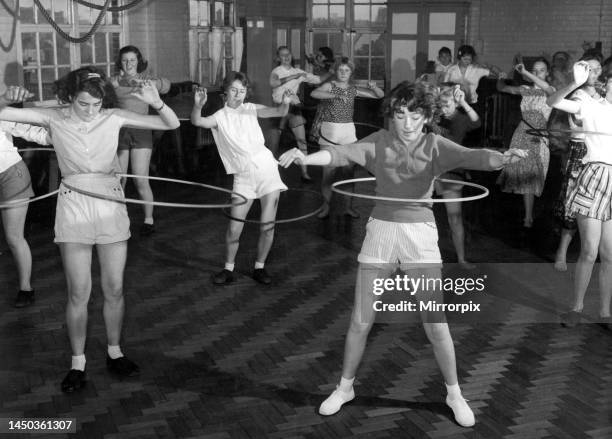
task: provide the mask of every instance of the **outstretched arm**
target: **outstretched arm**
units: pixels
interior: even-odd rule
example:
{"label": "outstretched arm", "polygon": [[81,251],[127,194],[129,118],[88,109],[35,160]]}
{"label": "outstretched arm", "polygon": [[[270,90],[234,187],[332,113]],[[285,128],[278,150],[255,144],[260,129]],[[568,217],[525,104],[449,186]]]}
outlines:
{"label": "outstretched arm", "polygon": [[38,125],[48,126],[51,114],[53,110],[47,109],[23,108],[18,108],[8,107],[8,105],[15,103],[23,102],[33,96],[28,90],[20,86],[9,86],[5,93],[0,96],[0,120]]}
{"label": "outstretched arm", "polygon": [[369,80],[367,88],[363,87],[357,87],[357,95],[361,97],[379,99],[384,97],[384,91],[377,86],[376,82]]}
{"label": "outstretched arm", "polygon": [[306,155],[297,148],[293,148],[280,156],[279,161],[280,165],[286,168],[290,166],[295,161],[299,165],[329,166],[331,163],[332,157],[329,151],[325,150],[321,150],[312,154]]}
{"label": "outstretched arm", "polygon": [[194,90],[194,106],[193,106],[190,119],[191,119],[192,124],[198,127],[205,128],[209,129],[218,127],[215,118],[212,116],[205,117],[201,116],[201,112],[203,107],[207,101],[207,92],[206,88],[196,87]]}
{"label": "outstretched arm", "polygon": [[270,107],[262,105],[257,105],[257,116],[260,118],[264,118],[283,117],[288,113],[289,107],[292,101],[293,92],[290,90],[286,90],[283,94],[282,101],[281,105],[276,107]]}
{"label": "outstretched arm", "polygon": [[140,129],[169,130],[175,129],[180,126],[180,122],[174,111],[163,102],[159,96],[159,93],[153,81],[145,80],[131,94],[140,100],[151,106],[158,112],[159,116],[151,116],[138,114],[127,110],[116,110],[117,114],[121,115],[125,119],[123,126]]}
{"label": "outstretched arm", "polygon": [[565,98],[577,88],[584,84],[588,80],[590,66],[585,62],[578,62],[574,64],[573,71],[573,81],[566,86],[560,89],[548,97],[547,104],[550,106],[572,114],[578,113],[580,109],[580,103]]}

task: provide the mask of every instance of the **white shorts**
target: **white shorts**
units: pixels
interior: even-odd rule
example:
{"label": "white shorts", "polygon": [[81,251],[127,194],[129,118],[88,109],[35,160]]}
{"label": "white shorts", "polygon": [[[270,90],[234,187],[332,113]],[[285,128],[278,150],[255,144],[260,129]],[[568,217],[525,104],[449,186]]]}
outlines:
{"label": "white shorts", "polygon": [[375,219],[370,217],[366,226],[366,235],[358,259],[359,263],[370,264],[399,264],[403,270],[424,264],[433,264],[442,265],[442,260],[438,245],[438,232],[435,222],[406,223],[392,222]]}
{"label": "white shorts", "polygon": [[323,146],[351,144],[357,142],[356,131],[354,123],[337,123],[324,121],[321,123],[320,132],[319,145]]}
{"label": "white shorts", "polygon": [[[67,188],[62,183],[59,190],[56,210],[55,229],[55,243],[66,242],[89,244],[108,244],[127,240],[130,236],[130,223],[125,203],[105,200],[81,194]],[[120,198],[124,196],[119,177],[97,174],[78,174],[66,177],[64,181],[71,186],[91,192],[115,198]]]}
{"label": "white shorts", "polygon": [[284,191],[288,189],[286,185],[281,180],[278,169],[278,165],[272,154],[268,149],[254,156],[253,156],[247,170],[234,174],[233,191],[242,195],[248,199],[258,199],[266,195],[275,191]]}

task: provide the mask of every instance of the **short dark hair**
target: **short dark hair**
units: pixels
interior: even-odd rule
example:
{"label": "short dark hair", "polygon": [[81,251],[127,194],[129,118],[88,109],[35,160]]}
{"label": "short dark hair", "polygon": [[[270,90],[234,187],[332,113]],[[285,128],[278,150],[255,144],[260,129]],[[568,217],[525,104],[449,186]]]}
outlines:
{"label": "short dark hair", "polygon": [[452,54],[451,49],[445,46],[441,48],[440,47],[438,54],[439,55],[443,55],[441,54],[446,53],[450,56],[452,56]]}
{"label": "short dark hair", "polygon": [[326,46],[321,46],[323,47],[319,47],[318,51],[322,53],[325,58],[325,62],[333,63],[334,61],[334,56],[333,52],[331,48]]}
{"label": "short dark hair", "polygon": [[114,88],[102,71],[93,66],[86,66],[70,72],[58,80],[54,84],[54,92],[61,103],[72,103],[78,94],[82,92],[86,92],[92,96],[102,100],[102,108],[115,108],[117,105],[117,97]]}
{"label": "short dark hair", "polygon": [[471,58],[476,58],[476,53],[474,48],[470,45],[463,45],[459,47],[457,57],[460,58],[464,56],[469,55],[473,57]]}
{"label": "short dark hair", "polygon": [[140,73],[146,70],[148,66],[148,62],[144,59],[142,54],[140,50],[135,46],[131,45],[128,45],[121,48],[118,53],[117,57],[115,61],[115,65],[118,70],[123,70],[121,60],[123,55],[127,53],[134,53],[137,57],[138,64],[137,65],[137,72]]}
{"label": "short dark hair", "polygon": [[248,97],[250,88],[250,81],[248,77],[245,73],[234,71],[230,71],[225,77],[222,84],[223,90],[226,94],[227,91],[235,81],[239,81],[247,90],[245,98]]}
{"label": "short dark hair", "polygon": [[429,84],[422,82],[413,83],[409,81],[403,81],[394,87],[389,93],[385,99],[383,105],[383,109],[385,116],[392,117],[395,113],[400,112],[402,107],[407,107],[408,110],[412,112],[420,109],[425,117],[430,119],[435,117],[437,106],[437,89]]}

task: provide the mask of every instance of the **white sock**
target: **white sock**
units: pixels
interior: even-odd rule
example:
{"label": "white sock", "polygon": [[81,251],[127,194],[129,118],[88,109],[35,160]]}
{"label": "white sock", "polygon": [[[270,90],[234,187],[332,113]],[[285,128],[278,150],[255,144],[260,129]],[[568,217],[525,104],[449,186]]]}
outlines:
{"label": "white sock", "polygon": [[114,346],[108,345],[107,351],[110,358],[112,359],[116,359],[122,357],[123,355],[119,345]]}
{"label": "white sock", "polygon": [[72,356],[71,359],[71,369],[79,370],[80,371],[85,371],[86,359],[84,354],[80,354],[82,355]]}
{"label": "white sock", "polygon": [[349,379],[347,379],[343,377],[342,376],[339,384],[338,389],[346,393],[350,392],[351,388],[352,389],[355,378]]}
{"label": "white sock", "polygon": [[144,219],[144,223],[147,224],[153,225],[154,223],[154,219],[152,217],[148,217]]}
{"label": "white sock", "polygon": [[260,262],[256,261],[255,264],[254,268],[257,269],[263,269],[264,267],[265,262],[264,264],[264,262]]}
{"label": "white sock", "polygon": [[461,390],[458,383],[457,384],[451,385],[446,384],[446,386],[449,398],[452,400],[462,397],[461,392]]}
{"label": "white sock", "polygon": [[233,271],[235,266],[235,263],[232,263],[226,262],[224,268],[225,269],[229,271]]}

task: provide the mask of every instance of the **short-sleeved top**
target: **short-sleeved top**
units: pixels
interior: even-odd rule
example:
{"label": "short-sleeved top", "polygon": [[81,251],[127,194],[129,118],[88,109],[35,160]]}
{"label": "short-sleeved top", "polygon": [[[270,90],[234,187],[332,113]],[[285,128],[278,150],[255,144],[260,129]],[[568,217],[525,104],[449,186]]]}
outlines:
{"label": "short-sleeved top", "polygon": [[281,64],[272,70],[271,75],[276,74],[280,80],[281,79],[295,74],[306,73],[306,77],[301,77],[288,81],[272,90],[272,97],[274,102],[278,104],[282,103],[282,97],[286,90],[290,90],[294,94],[298,92],[299,86],[302,82],[305,82],[313,84],[319,84],[321,81],[319,76],[308,73],[301,69],[293,67],[288,69]]}
{"label": "short-sleeved top", "polygon": [[474,122],[469,117],[461,107],[452,116],[448,117],[442,116],[438,124],[441,130],[440,135],[456,143],[461,144],[464,140],[467,133],[480,127],[481,123],[480,119]]}
{"label": "short-sleeved top", "polygon": [[122,172],[117,157],[118,135],[125,118],[118,115],[114,109],[101,109],[98,115],[90,122],[80,121],[76,115],[72,115],[71,107],[56,110],[56,114],[51,119],[49,126],[49,132],[51,140],[57,155],[59,167],[63,178],[74,174],[97,173],[110,174]]}
{"label": "short-sleeved top", "polygon": [[257,119],[257,106],[252,103],[244,103],[235,109],[226,105],[212,115],[218,125],[212,131],[222,162],[228,174],[238,173],[247,170],[253,156],[262,153],[272,153],[266,148],[263,134]]}
{"label": "short-sleeved top", "polygon": [[3,172],[23,159],[21,157],[13,143],[13,137],[21,137],[28,141],[34,142],[43,145],[49,145],[48,133],[46,129],[41,127],[26,124],[4,121],[0,121],[0,172]]}
{"label": "short-sleeved top", "polygon": [[471,104],[476,103],[478,98],[476,91],[479,82],[481,78],[490,75],[490,70],[480,66],[472,64],[468,65],[464,74],[462,73],[458,64],[453,64],[448,70],[444,78],[444,82],[453,82],[462,85],[466,93],[466,100]]}
{"label": "short-sleeved top", "polygon": [[[492,156],[502,156],[500,152],[484,149],[468,149],[438,135],[432,134],[424,134],[410,146],[406,146],[386,130],[380,130],[354,144],[329,146],[328,150],[332,156],[331,166],[343,166],[354,163],[364,166],[368,171],[376,176],[376,196],[409,199],[420,199],[432,197],[434,179],[445,172],[458,168],[481,170],[494,170],[489,163]],[[428,222],[435,221],[431,204],[419,203],[405,203],[377,200],[371,216],[384,221],[407,223]]]}
{"label": "short-sleeved top", "polygon": [[597,132],[608,133],[608,135],[584,134],[587,153],[582,159],[582,163],[597,162],[601,162],[612,165],[612,105],[607,100],[597,101],[589,96],[584,98],[579,101],[580,108],[576,116],[578,120],[582,121],[583,130]]}
{"label": "short-sleeved top", "polygon": [[126,109],[141,114],[148,114],[149,109],[149,105],[137,98],[131,94],[137,82],[145,80],[150,80],[157,84],[159,80],[162,86],[157,88],[160,94],[164,94],[168,92],[171,85],[169,80],[164,78],[157,78],[143,73],[139,73],[130,77],[118,75],[111,78],[111,83],[115,84],[115,91],[117,96],[119,108]]}
{"label": "short-sleeved top", "polygon": [[345,88],[338,87],[333,81],[331,84],[331,93],[337,97],[330,99],[323,99],[320,104],[322,108],[322,121],[336,123],[353,123],[354,105],[355,98],[357,94],[357,88],[353,85],[349,85]]}
{"label": "short-sleeved top", "polygon": [[[576,133],[572,133],[572,140],[576,142],[584,142],[585,138],[585,135],[578,132],[583,130],[582,123],[581,121],[577,119],[576,115],[568,114],[568,121],[570,129]],[[579,88],[572,93],[569,99],[575,101],[581,101],[584,99],[593,99],[600,103],[606,100],[603,98],[598,94],[592,97],[583,89]]]}

